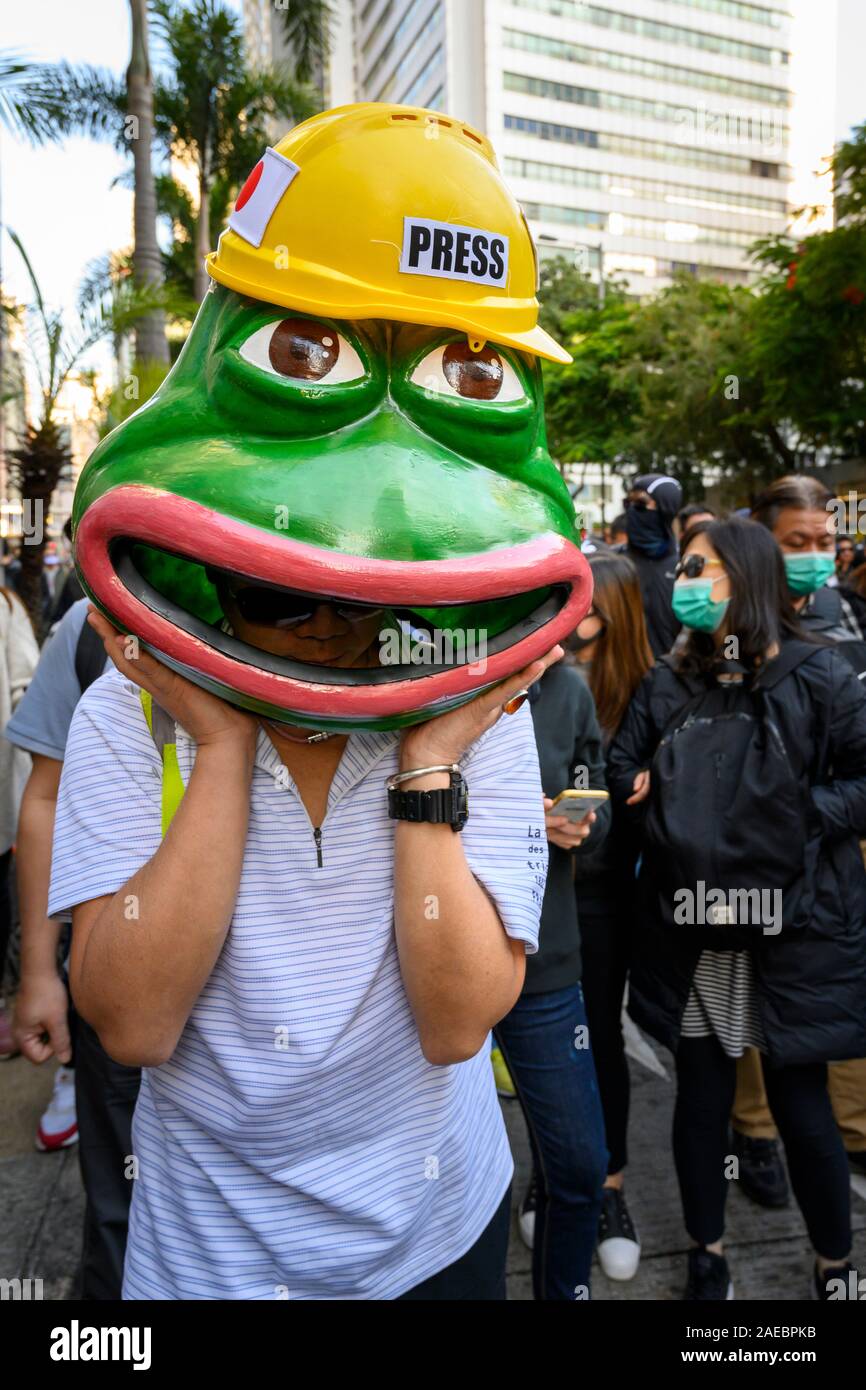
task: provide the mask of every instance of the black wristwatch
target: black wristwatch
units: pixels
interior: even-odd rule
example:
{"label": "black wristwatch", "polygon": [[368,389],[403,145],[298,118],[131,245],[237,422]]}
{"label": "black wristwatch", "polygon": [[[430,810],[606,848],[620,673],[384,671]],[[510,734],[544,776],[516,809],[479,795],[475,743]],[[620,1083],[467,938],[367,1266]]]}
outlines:
{"label": "black wristwatch", "polygon": [[468,788],[460,772],[450,771],[450,787],[423,791],[404,790],[400,787],[388,786],[388,813],[391,818],[417,823],[449,824],[454,832],[460,832],[468,820]]}

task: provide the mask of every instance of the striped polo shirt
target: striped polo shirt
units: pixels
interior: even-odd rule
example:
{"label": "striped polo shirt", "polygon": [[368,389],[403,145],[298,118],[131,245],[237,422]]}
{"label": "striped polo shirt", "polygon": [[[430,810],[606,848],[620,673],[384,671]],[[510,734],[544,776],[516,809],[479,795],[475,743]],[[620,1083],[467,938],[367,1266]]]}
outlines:
{"label": "striped polo shirt", "polygon": [[[471,1061],[440,1067],[425,1061],[400,973],[393,922],[393,823],[387,816],[385,778],[397,769],[398,734],[369,731],[351,735],[334,778],[318,844],[297,790],[264,731],[260,729],[252,785],[248,837],[235,911],[224,947],[168,1063],[145,1070],[133,1125],[134,1181],[124,1285],[126,1299],[391,1299],[446,1267],[471,1248],[497,1210],[513,1171],[486,1046]],[[160,843],[161,765],[134,686],[113,670],[91,686],[77,707],[70,732],[57,809],[49,913],[64,918],[75,904],[115,892],[156,853]],[[529,709],[525,707],[484,734],[461,761],[470,792],[470,816],[461,838],[471,870],[493,899],[507,933],[535,952],[547,858],[538,764]],[[192,770],[196,745],[178,728],[178,761],[185,784]],[[436,932],[435,904],[430,904],[429,931]]]}

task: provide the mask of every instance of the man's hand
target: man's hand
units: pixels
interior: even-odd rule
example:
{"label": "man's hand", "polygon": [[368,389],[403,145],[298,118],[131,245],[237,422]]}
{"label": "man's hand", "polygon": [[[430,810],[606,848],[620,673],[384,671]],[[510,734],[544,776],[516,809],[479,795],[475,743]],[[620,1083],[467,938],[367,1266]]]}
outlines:
{"label": "man's hand", "polygon": [[127,644],[132,640],[117,630],[97,609],[90,607],[87,620],[103,640],[106,653],[122,675],[151,694],[154,700],[185,730],[198,746],[236,739],[246,740],[255,744],[257,725],[255,719],[176,673],[141,648],[135,658],[127,655]]}
{"label": "man's hand", "polygon": [[564,653],[562,647],[556,646],[552,651],[520,672],[488,690],[484,691],[464,705],[407,730],[401,744],[401,770],[408,770],[413,767],[457,763],[469,747],[500,719],[506,702],[539,680],[547,668],[561,659]]}
{"label": "man's hand", "polygon": [[580,820],[576,822],[563,815],[551,814],[552,799],[544,796],[545,821],[548,841],[565,850],[577,849],[589,836],[591,829],[597,818],[595,812],[591,811]]}
{"label": "man's hand", "polygon": [[60,1063],[65,1065],[70,1061],[72,1054],[68,1024],[69,999],[66,987],[60,977],[56,974],[24,979],[17,995],[13,1025],[13,1034],[18,1047],[29,1061],[40,1064],[55,1054]]}

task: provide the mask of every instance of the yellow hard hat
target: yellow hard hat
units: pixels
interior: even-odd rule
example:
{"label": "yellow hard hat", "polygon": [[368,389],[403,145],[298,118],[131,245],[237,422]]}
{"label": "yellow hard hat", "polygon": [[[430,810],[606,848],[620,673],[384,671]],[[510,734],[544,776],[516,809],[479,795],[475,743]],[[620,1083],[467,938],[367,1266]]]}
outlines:
{"label": "yellow hard hat", "polygon": [[558,362],[570,362],[570,355],[538,325],[537,258],[525,216],[501,177],[490,141],[465,123],[423,108],[366,102],[337,108],[300,124],[264,155],[244,185],[215,253],[208,256],[207,269],[216,282],[256,299],[309,313],[347,319],[381,318],[464,330],[477,351],[488,340]]}

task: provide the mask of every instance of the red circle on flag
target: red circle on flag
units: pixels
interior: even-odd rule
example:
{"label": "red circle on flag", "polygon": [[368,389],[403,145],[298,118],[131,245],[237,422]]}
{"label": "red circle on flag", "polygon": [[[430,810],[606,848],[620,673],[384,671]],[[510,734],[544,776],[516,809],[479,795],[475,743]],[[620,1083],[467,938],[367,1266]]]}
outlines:
{"label": "red circle on flag", "polygon": [[260,180],[263,171],[264,163],[260,160],[248,177],[240,192],[235,205],[235,211],[240,211],[252,196]]}

